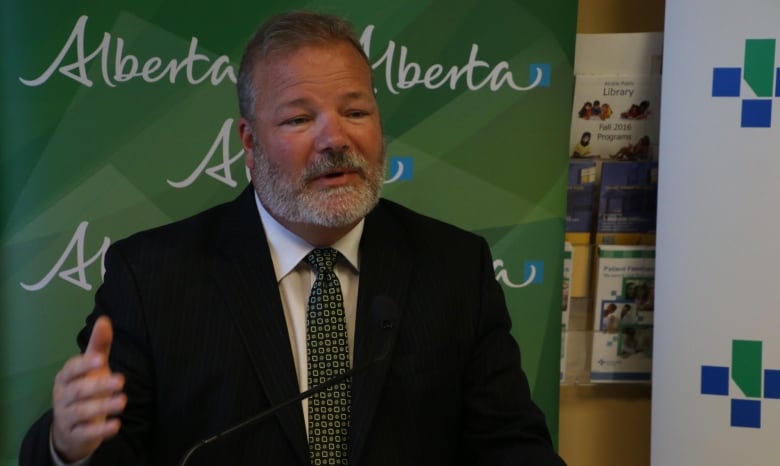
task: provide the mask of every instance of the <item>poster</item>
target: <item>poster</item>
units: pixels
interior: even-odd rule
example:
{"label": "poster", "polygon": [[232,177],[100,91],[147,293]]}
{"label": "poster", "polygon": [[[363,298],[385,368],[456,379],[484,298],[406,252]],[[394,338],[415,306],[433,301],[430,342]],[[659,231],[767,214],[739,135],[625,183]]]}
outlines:
{"label": "poster", "polygon": [[383,196],[486,237],[494,257],[495,277],[503,287],[512,318],[524,325],[513,325],[513,334],[522,344],[524,361],[534,398],[546,413],[552,431],[557,432],[562,249],[565,208],[566,139],[570,118],[576,1],[511,0],[421,3],[406,1],[381,6],[348,0],[325,2],[191,2],[147,0],[96,3],[10,0],[2,3],[2,116],[0,188],[2,282],[0,288],[0,465],[14,465],[19,443],[28,425],[50,406],[52,379],[65,360],[77,352],[75,336],[92,306],[93,295],[102,282],[103,256],[111,243],[140,230],[174,221],[237,196],[248,180],[236,131],[237,109],[234,85],[237,64],[246,41],[264,17],[289,9],[304,8],[345,15],[354,25],[372,64],[387,145],[388,163]]}
{"label": "poster", "polygon": [[777,265],[780,261],[777,232],[780,225],[775,214],[779,194],[777,145],[780,140],[780,83],[777,76],[780,65],[780,2],[772,1],[685,0],[666,3],[666,13],[658,223],[657,304],[664,313],[654,326],[651,461],[652,466],[689,465],[731,466],[736,464],[769,465],[778,464],[777,440],[780,435],[780,318],[777,311]]}

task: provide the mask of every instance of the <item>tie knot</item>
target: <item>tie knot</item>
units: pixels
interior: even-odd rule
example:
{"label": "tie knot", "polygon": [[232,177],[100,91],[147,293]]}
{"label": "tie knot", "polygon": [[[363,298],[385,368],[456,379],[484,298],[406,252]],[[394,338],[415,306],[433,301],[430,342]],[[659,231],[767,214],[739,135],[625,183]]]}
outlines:
{"label": "tie knot", "polygon": [[306,261],[316,269],[318,273],[328,273],[333,271],[339,252],[332,248],[316,248],[309,252],[306,257]]}

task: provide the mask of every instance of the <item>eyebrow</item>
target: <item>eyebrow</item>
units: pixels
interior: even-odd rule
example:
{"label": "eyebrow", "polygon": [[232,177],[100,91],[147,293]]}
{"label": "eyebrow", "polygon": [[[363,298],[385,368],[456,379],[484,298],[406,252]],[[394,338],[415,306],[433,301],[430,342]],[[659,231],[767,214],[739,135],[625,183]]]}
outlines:
{"label": "eyebrow", "polygon": [[[365,92],[359,91],[351,91],[346,93],[345,93],[338,96],[338,99],[344,101],[348,101],[366,99],[370,100],[374,96]],[[280,104],[280,108],[300,106],[304,106],[309,104],[313,99],[306,97],[300,97]]]}
{"label": "eyebrow", "polygon": [[340,97],[344,100],[356,100],[368,97],[373,97],[373,95],[360,91],[350,91]]}

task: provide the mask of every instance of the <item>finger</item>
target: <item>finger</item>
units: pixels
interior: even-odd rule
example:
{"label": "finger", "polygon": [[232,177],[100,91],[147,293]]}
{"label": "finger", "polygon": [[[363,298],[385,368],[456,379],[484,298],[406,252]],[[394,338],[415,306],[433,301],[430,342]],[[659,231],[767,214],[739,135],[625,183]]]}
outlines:
{"label": "finger", "polygon": [[113,331],[110,319],[106,316],[100,316],[95,322],[85,353],[86,356],[101,355],[108,359],[109,352],[113,337]]}
{"label": "finger", "polygon": [[82,377],[71,381],[66,385],[55,386],[53,395],[55,408],[63,408],[78,402],[95,398],[105,398],[121,391],[124,386],[125,379],[123,375],[118,373],[112,374],[107,373],[106,375]]}
{"label": "finger", "polygon": [[98,354],[94,354],[89,356],[83,355],[74,356],[67,361],[55,377],[55,389],[57,385],[66,385],[72,381],[80,378],[92,373],[100,373],[102,369],[107,373],[109,372],[106,358],[102,355]]}
{"label": "finger", "polygon": [[74,429],[82,424],[98,424],[106,422],[107,416],[114,416],[120,414],[125,408],[127,401],[126,395],[122,394],[116,394],[116,395],[108,397],[87,400],[72,404],[59,413],[62,425]]}
{"label": "finger", "polygon": [[55,384],[66,384],[73,380],[84,376],[91,372],[101,369],[108,371],[108,355],[113,337],[113,332],[109,318],[105,316],[101,316],[95,321],[88,345],[84,354],[70,358],[59,372],[55,380]]}
{"label": "finger", "polygon": [[74,439],[79,439],[84,442],[103,440],[117,434],[121,425],[121,421],[117,418],[106,419],[106,422],[92,423],[84,423],[74,426],[71,432]]}

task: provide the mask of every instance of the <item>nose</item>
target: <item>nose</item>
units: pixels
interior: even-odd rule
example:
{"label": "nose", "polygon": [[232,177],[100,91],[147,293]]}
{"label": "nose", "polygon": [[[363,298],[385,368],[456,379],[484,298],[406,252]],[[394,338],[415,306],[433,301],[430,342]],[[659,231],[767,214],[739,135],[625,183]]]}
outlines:
{"label": "nose", "polygon": [[321,114],[318,122],[318,126],[316,146],[317,151],[322,152],[342,152],[346,151],[350,148],[348,135],[344,127],[344,122],[339,114]]}

